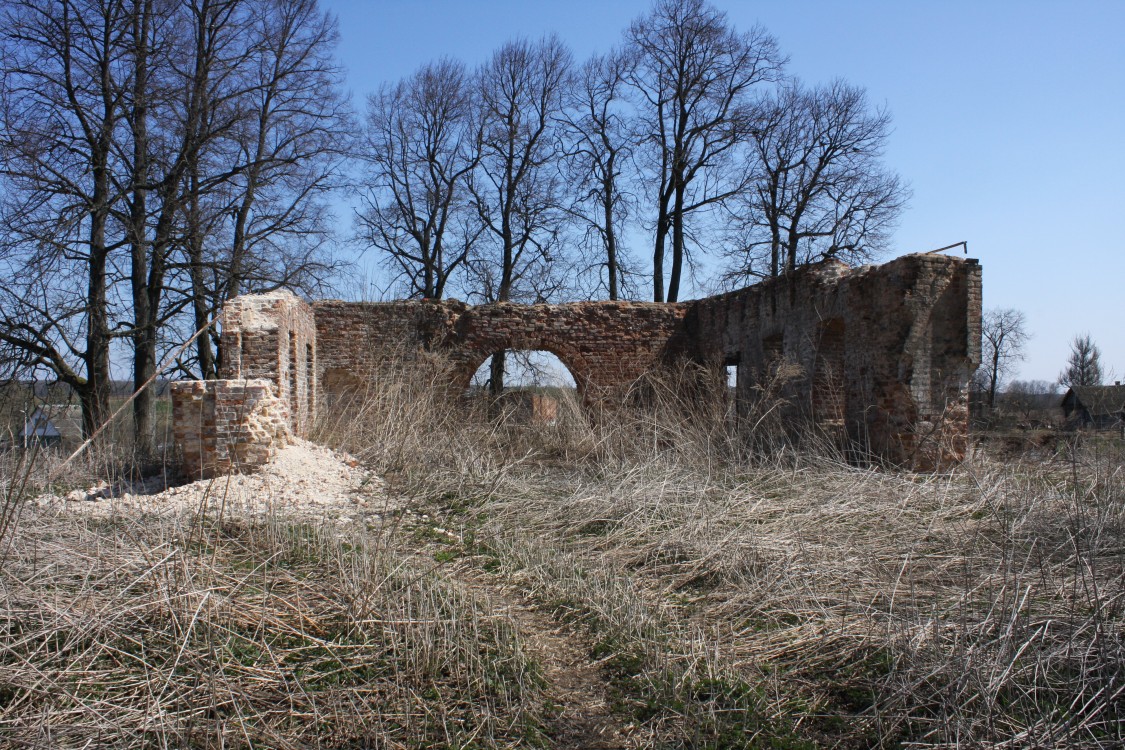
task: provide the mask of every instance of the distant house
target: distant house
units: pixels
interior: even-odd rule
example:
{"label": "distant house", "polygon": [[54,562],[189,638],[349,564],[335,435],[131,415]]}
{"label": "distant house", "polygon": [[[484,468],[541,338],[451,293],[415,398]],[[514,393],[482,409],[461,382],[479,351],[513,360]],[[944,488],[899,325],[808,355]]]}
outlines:
{"label": "distant house", "polygon": [[1119,382],[1110,386],[1073,386],[1064,395],[1061,405],[1068,424],[1077,427],[1099,429],[1125,429],[1125,386]]}
{"label": "distant house", "polygon": [[55,447],[65,443],[69,444],[81,440],[81,408],[72,406],[46,406],[37,408],[26,419],[20,432],[16,435],[15,444],[19,446],[32,447],[30,446]]}

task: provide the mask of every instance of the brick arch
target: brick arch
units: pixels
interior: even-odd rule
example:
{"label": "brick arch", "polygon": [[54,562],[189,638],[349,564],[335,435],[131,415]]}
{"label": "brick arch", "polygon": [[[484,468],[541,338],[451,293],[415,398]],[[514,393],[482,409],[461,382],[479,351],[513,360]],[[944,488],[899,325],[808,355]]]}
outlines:
{"label": "brick arch", "polygon": [[486,360],[495,352],[500,350],[511,351],[544,351],[556,356],[568,370],[574,379],[579,396],[584,397],[590,378],[589,366],[580,353],[568,347],[562,347],[550,342],[529,343],[527,339],[513,338],[509,344],[486,350],[477,346],[464,348],[455,354],[460,363],[453,369],[452,382],[454,388],[463,392],[469,387],[472,377]]}
{"label": "brick arch", "polygon": [[589,403],[614,399],[647,371],[658,365],[667,356],[670,342],[682,329],[684,306],[649,303],[617,302],[588,302],[556,305],[527,305],[499,303],[466,308],[457,317],[440,346],[457,363],[454,369],[454,385],[463,390],[483,361],[494,352],[502,350],[546,351],[556,356],[571,372],[584,402]]}

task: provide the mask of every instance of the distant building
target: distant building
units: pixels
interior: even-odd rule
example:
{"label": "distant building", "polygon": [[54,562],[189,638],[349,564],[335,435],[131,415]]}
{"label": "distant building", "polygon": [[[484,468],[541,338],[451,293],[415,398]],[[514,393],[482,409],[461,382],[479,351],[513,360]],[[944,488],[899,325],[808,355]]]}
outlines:
{"label": "distant building", "polygon": [[1125,429],[1125,386],[1118,382],[1110,386],[1073,386],[1064,395],[1061,405],[1068,425],[1081,428],[1106,429]]}
{"label": "distant building", "polygon": [[33,447],[31,446],[54,447],[75,442],[81,440],[81,408],[73,406],[45,406],[36,408],[26,419],[15,440],[16,446]]}

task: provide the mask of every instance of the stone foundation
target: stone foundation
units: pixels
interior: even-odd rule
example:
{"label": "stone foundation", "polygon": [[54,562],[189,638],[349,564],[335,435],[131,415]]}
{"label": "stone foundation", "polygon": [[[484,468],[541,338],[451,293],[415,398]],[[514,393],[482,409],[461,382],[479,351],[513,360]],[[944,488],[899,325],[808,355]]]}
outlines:
{"label": "stone foundation", "polygon": [[981,268],[975,260],[929,254],[904,256],[883,265],[854,268],[830,261],[734,292],[685,303],[590,302],[555,305],[492,304],[472,307],[456,300],[377,303],[317,302],[310,306],[287,292],[233,299],[222,314],[222,382],[175,384],[175,431],[187,473],[204,475],[259,465],[289,434],[304,435],[316,413],[319,391],[356,389],[389,359],[417,363],[420,373],[428,352],[440,353],[445,381],[455,391],[463,391],[484,359],[499,350],[544,350],[555,354],[570,370],[586,405],[618,404],[642,375],[686,360],[715,370],[714,383],[725,382],[726,366],[737,370],[736,402],[742,412],[780,381],[776,395],[791,422],[805,420],[845,437],[849,445],[877,458],[918,469],[933,469],[962,459],[967,449],[967,386],[980,358]]}

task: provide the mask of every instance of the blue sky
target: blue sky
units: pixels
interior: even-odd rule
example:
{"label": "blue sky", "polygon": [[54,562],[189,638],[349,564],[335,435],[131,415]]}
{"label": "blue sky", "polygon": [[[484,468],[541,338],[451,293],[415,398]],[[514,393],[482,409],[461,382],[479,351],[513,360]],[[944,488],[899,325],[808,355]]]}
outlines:
{"label": "blue sky", "polygon": [[[1103,352],[1103,367],[1125,380],[1125,211],[1125,0],[928,2],[720,1],[715,3],[738,29],[760,23],[775,35],[790,60],[788,71],[810,83],[841,77],[867,88],[871,102],[888,106],[895,120],[885,159],[912,185],[913,201],[901,220],[891,255],[927,250],[964,240],[984,268],[984,307],[1014,307],[1026,313],[1032,335],[1019,378],[1054,380],[1064,363],[1072,336],[1089,332]],[[357,108],[382,82],[398,80],[428,60],[447,54],[475,66],[507,39],[556,32],[580,59],[616,45],[628,23],[651,7],[648,1],[569,0],[565,2],[465,0],[321,0],[324,7],[339,16],[341,38],[339,52]]]}

